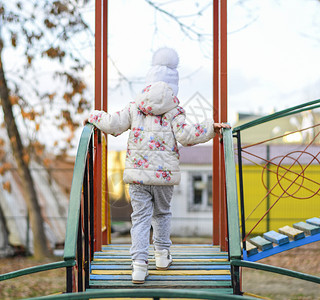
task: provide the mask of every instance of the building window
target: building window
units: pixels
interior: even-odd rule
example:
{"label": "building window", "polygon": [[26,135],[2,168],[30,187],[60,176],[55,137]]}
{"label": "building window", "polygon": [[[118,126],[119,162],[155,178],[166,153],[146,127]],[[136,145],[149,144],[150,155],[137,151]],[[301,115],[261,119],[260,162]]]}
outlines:
{"label": "building window", "polygon": [[203,185],[202,176],[193,176],[193,196],[193,204],[198,205],[200,205],[202,202],[203,189]]}
{"label": "building window", "polygon": [[190,177],[191,181],[190,187],[191,189],[190,194],[191,196],[189,210],[192,211],[202,211],[207,210],[212,208],[212,177],[211,173],[206,173],[196,174],[192,173]]}
{"label": "building window", "polygon": [[208,178],[207,185],[208,199],[207,197],[208,201],[208,206],[212,207],[213,199],[212,184],[212,175],[209,175]]}

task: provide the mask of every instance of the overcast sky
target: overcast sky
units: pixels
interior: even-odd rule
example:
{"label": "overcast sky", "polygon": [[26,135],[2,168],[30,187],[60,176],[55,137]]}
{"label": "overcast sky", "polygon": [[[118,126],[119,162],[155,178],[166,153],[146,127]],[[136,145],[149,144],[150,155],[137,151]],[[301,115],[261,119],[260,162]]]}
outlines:
{"label": "overcast sky", "polygon": [[[318,17],[320,12],[320,0],[228,0],[228,120],[232,125],[236,120],[236,112],[248,112],[266,114],[305,102],[320,98],[320,22]],[[143,81],[151,63],[152,51],[162,46],[168,46],[176,49],[180,57],[180,64],[179,68],[180,80],[178,97],[183,105],[197,92],[212,102],[212,31],[212,6],[205,10],[201,19],[191,24],[209,36],[201,42],[191,41],[182,33],[178,25],[162,14],[155,13],[154,9],[143,1],[117,0],[109,1],[109,53],[118,69],[130,79],[140,79],[141,84],[134,84],[130,90],[125,83],[117,90],[112,89],[117,83],[115,70],[109,61],[109,112],[116,111],[132,100],[143,85]],[[170,4],[161,6],[178,15],[184,15],[206,6],[210,1],[205,0],[193,1],[163,1]],[[116,148],[125,143],[125,136],[122,140],[110,138],[109,143]]]}
{"label": "overcast sky", "polygon": [[[228,0],[228,46],[229,104],[230,120],[234,119],[233,115],[237,111],[248,111],[268,113],[273,109],[279,110],[291,105],[315,99],[320,96],[320,31],[318,18],[320,11],[320,2],[316,0],[251,0],[243,1],[244,5],[240,5],[238,0]],[[151,58],[151,51],[161,46],[170,46],[176,49],[180,57],[179,73],[181,78],[179,96],[182,103],[190,98],[195,92],[199,92],[207,99],[212,98],[212,71],[211,42],[203,42],[191,41],[183,35],[176,24],[157,13],[157,29],[154,25],[154,10],[143,1],[119,0],[121,1],[109,1],[109,53],[119,69],[129,78],[144,78],[150,66]],[[110,111],[113,107],[113,99],[118,106],[125,102],[141,88],[137,84],[128,96],[123,85],[119,96],[116,91],[109,91]],[[195,23],[198,28],[202,27],[207,34],[212,33],[212,16],[210,7],[204,14],[202,22]],[[196,2],[203,7],[209,1],[184,1],[184,9],[196,9],[192,7]],[[110,87],[114,84],[114,70],[111,66],[109,71]],[[178,8],[171,7],[179,16],[185,12],[180,12],[181,1],[178,1]],[[125,19],[128,25],[123,25]]]}
{"label": "overcast sky", "polygon": [[[258,10],[252,13],[255,21],[244,30],[228,35],[229,67],[229,107],[239,111],[260,111],[265,114],[274,109],[279,110],[297,104],[320,98],[320,26],[319,16],[320,8],[320,1],[306,0],[264,0],[259,2]],[[229,32],[236,28],[236,16],[230,8],[229,19]]]}

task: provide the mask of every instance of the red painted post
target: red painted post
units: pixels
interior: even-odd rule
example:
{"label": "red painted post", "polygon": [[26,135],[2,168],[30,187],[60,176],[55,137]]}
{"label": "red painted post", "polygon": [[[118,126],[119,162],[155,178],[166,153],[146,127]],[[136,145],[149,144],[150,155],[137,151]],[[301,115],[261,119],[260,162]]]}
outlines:
{"label": "red painted post", "polygon": [[[220,91],[220,122],[227,122],[227,0],[220,0]],[[227,232],[227,225],[226,202],[226,193],[225,188],[226,184],[225,179],[224,156],[223,146],[220,143],[220,170],[221,174],[220,179],[220,190],[221,220],[220,218],[221,223],[220,227],[221,229],[220,240],[221,251],[228,251]]]}
{"label": "red painted post", "polygon": [[[102,106],[104,111],[108,111],[108,79],[107,75],[108,67],[108,11],[108,0],[103,0],[102,16],[102,20],[103,27],[102,32],[103,46],[102,55],[103,59],[102,68],[102,90],[103,94],[102,99]],[[102,176],[102,178],[105,178],[105,189],[107,190],[101,192],[105,193],[104,197],[105,201],[103,204],[105,209],[105,218],[104,223],[106,227],[104,229],[102,233],[102,244],[108,244],[111,242],[110,239],[111,228],[110,227],[111,223],[110,216],[108,196],[108,183],[107,168],[108,170],[107,161],[107,152],[108,154],[107,145],[107,136],[105,136],[106,140],[106,144],[103,150],[106,154],[106,161],[105,176]]]}
{"label": "red painted post", "polygon": [[[219,96],[219,11],[218,0],[214,0],[213,3],[213,117],[216,123],[220,121],[220,115],[219,113],[220,109]],[[220,239],[220,232],[219,228],[220,224],[220,216],[219,193],[220,186],[219,183],[220,172],[219,155],[220,150],[219,147],[219,142],[216,137],[213,142],[213,194],[213,245],[219,245]]]}
{"label": "red painted post", "polygon": [[[213,92],[214,118],[215,122],[227,122],[227,0],[214,0],[213,5],[213,32],[214,36],[213,51]],[[224,166],[223,148],[218,139],[214,138],[213,153],[213,244],[220,245],[222,251],[227,250],[227,221],[226,216]]]}
{"label": "red painted post", "polygon": [[[101,135],[100,137],[96,131],[94,138],[95,153],[94,158],[94,190],[95,188],[94,197],[94,235],[95,239],[94,244],[94,251],[98,251],[101,250],[101,229],[102,225],[101,218]],[[101,53],[102,55],[101,48],[101,7],[102,5],[101,0],[96,0],[95,7],[96,14],[95,19],[95,110],[101,110]]]}

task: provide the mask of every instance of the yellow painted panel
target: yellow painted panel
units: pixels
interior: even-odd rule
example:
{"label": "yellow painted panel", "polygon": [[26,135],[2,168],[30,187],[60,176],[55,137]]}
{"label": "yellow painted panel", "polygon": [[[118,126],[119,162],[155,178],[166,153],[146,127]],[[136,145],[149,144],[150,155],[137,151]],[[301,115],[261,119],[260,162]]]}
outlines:
{"label": "yellow painted panel", "polygon": [[106,225],[105,219],[106,221],[106,209],[105,211],[106,203],[106,179],[106,142],[105,137],[103,134],[102,143],[102,162],[101,160],[102,165],[101,170],[101,185],[102,193],[101,197],[102,197],[101,209],[102,229],[103,231],[105,229],[107,224]]}
{"label": "yellow painted panel", "polygon": [[[173,270],[167,269],[169,270],[151,270],[149,271],[149,275],[166,275],[170,276],[175,275],[187,276],[192,275],[230,275],[230,271],[228,270]],[[92,270],[92,274],[99,275],[131,275],[132,271],[130,270]]]}

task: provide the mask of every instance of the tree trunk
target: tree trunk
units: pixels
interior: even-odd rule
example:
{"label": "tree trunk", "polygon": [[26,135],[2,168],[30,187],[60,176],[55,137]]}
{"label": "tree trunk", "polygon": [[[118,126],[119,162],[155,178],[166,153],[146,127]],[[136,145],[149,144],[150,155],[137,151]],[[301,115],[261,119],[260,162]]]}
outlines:
{"label": "tree trunk", "polygon": [[2,63],[2,56],[3,42],[0,38],[0,95],[1,103],[4,115],[4,120],[14,157],[18,168],[18,172],[22,182],[24,194],[24,196],[28,209],[33,236],[34,252],[34,257],[38,259],[49,256],[49,251],[44,230],[44,224],[36,192],[35,190],[32,176],[26,160],[26,152],[23,146],[19,132],[13,115],[12,106],[9,96],[9,92]]}

